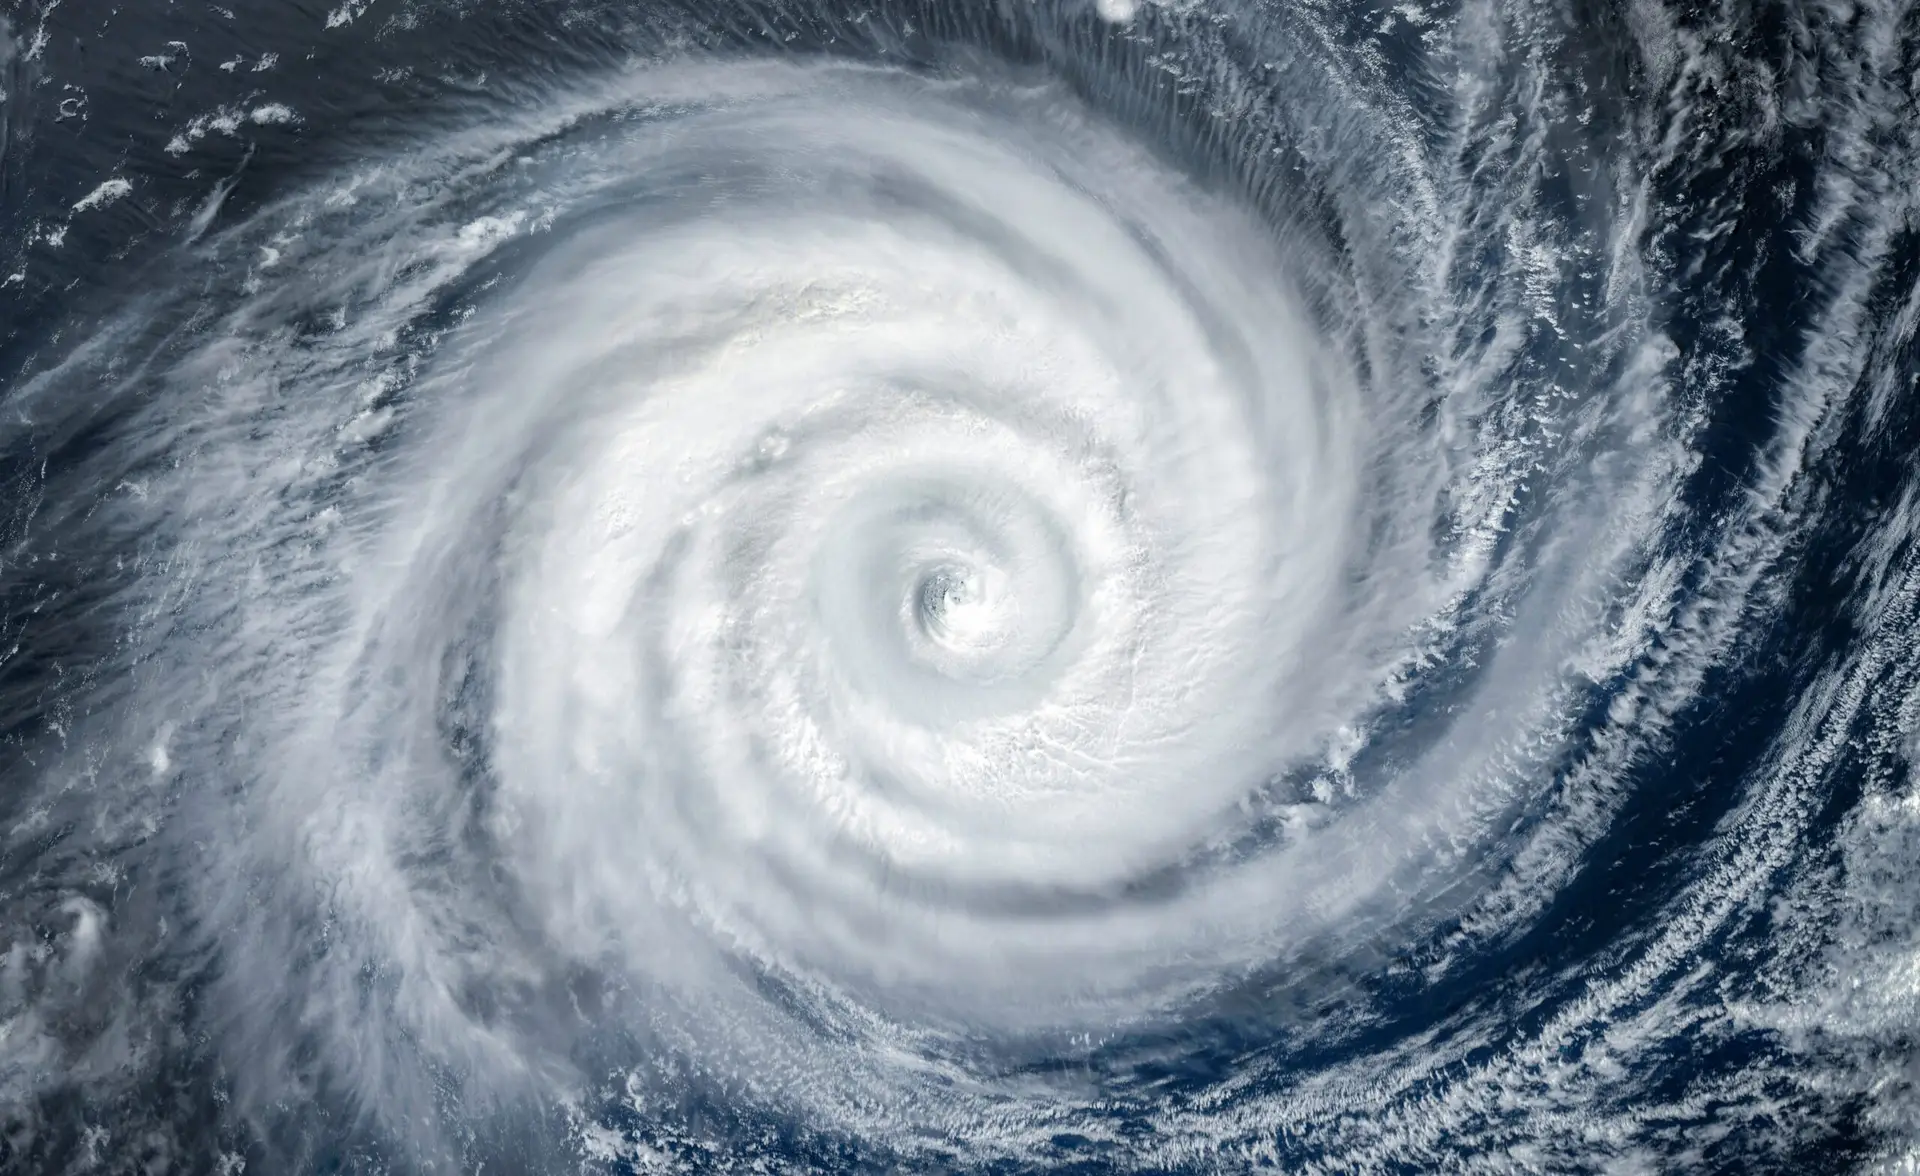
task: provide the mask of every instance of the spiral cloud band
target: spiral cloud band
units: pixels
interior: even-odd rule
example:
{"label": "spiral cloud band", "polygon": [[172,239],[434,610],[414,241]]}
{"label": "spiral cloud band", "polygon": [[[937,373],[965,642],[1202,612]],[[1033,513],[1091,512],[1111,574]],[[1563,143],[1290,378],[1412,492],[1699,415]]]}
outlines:
{"label": "spiral cloud band", "polygon": [[[147,1146],[288,1170],[881,1170],[1094,1164],[1089,1170],[1577,1168],[1902,1154],[1910,1104],[1884,1085],[1908,990],[1840,983],[1911,937],[1912,871],[1878,849],[1913,835],[1904,797],[1912,483],[1901,473],[1863,525],[1832,462],[1905,435],[1914,316],[1885,313],[1903,213],[1862,197],[1913,145],[1889,140],[1899,17],[1874,10],[1829,110],[1791,115],[1884,144],[1811,178],[1792,256],[1824,280],[1793,342],[1762,337],[1759,290],[1715,316],[1689,299],[1734,274],[1726,221],[1675,202],[1712,167],[1701,77],[1756,78],[1674,19],[1635,8],[1633,50],[1582,41],[1528,7],[1401,8],[1370,41],[1329,11],[1104,6],[918,27],[906,17],[792,19],[831,50],[723,52],[657,13],[657,45],[562,80],[515,81],[401,145],[359,146],[242,210],[222,207],[245,170],[181,212],[163,276],[20,364],[7,445],[36,506],[16,525],[7,592],[48,584],[68,628],[19,627],[30,663],[88,668],[31,692],[4,878],[32,926],[0,964],[0,1082],[14,1155],[44,1160]],[[58,1109],[165,1087],[212,1132],[87,1135]],[[308,127],[297,107],[254,104],[179,129],[169,154]],[[1852,636],[1829,650],[1800,611],[1806,576],[1839,576]],[[70,204],[75,225],[139,191],[132,183]],[[1648,100],[1600,79],[1613,52]]]}

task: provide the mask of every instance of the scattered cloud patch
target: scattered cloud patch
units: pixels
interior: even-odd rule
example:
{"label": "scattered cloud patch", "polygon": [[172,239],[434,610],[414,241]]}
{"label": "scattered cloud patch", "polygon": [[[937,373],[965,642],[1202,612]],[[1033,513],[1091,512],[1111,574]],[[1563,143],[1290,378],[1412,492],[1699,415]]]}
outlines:
{"label": "scattered cloud patch", "polygon": [[337,28],[350,23],[363,14],[370,5],[371,0],[349,0],[332,10],[326,19],[325,27],[329,29]]}
{"label": "scattered cloud patch", "polygon": [[130,194],[132,190],[132,184],[127,179],[115,177],[102,183],[71,206],[74,212],[83,212],[104,207]]}

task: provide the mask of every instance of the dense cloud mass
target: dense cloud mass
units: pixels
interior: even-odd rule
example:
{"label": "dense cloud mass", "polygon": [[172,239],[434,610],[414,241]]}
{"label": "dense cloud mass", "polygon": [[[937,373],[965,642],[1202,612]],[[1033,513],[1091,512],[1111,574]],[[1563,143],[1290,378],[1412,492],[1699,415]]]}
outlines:
{"label": "dense cloud mass", "polygon": [[67,0],[0,19],[0,1167],[29,1173],[1907,1171],[1920,1161],[1920,795],[1920,545],[1920,11],[1894,4],[1136,2],[345,4],[130,11]]}

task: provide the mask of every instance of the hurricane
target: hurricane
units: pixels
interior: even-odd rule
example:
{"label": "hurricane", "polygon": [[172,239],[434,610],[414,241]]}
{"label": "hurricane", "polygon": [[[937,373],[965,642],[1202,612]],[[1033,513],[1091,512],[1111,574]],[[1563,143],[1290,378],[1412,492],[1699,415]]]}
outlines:
{"label": "hurricane", "polygon": [[685,0],[120,6],[21,0],[0,21],[0,1168],[23,1173],[1913,1172],[1920,1163],[1920,343],[1920,11],[1897,0],[1557,4],[1541,0]]}

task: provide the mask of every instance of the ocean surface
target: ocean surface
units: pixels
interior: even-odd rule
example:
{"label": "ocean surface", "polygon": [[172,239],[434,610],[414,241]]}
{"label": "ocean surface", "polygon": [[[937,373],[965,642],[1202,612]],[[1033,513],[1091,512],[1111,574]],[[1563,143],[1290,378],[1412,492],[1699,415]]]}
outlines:
{"label": "ocean surface", "polygon": [[0,10],[0,1170],[9,1173],[1916,1173],[1920,1160],[1920,9],[1897,1],[941,0],[937,3],[15,0]]}

